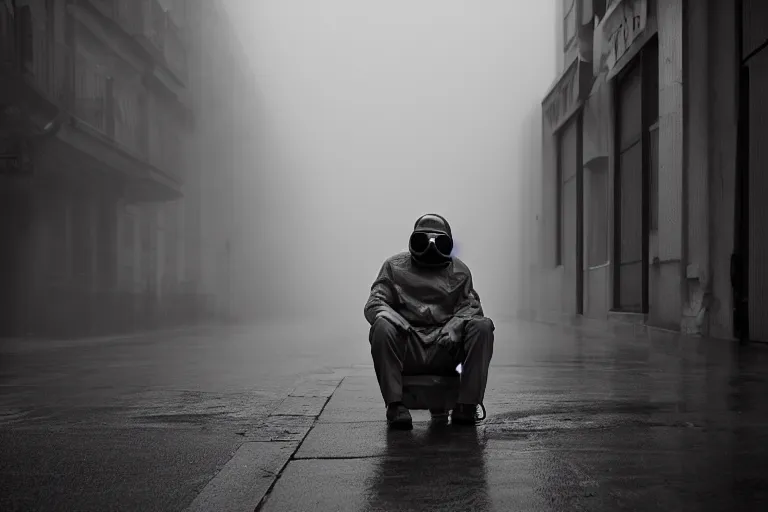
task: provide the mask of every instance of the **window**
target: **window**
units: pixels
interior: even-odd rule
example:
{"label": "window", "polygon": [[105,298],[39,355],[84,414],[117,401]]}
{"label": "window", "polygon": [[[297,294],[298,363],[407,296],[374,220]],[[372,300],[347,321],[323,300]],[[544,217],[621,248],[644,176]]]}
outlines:
{"label": "window", "polygon": [[121,246],[119,250],[121,264],[122,268],[121,275],[121,286],[124,291],[128,291],[133,290],[134,282],[134,272],[136,252],[135,250],[136,244],[136,219],[132,211],[126,209],[122,215],[121,238]]}
{"label": "window", "polygon": [[97,260],[97,281],[99,288],[104,289],[111,290],[116,283],[116,277],[117,239],[116,235],[117,221],[117,213],[111,198],[105,197],[100,200],[96,207],[100,210],[96,220],[97,226],[97,234],[96,238],[97,248],[96,256]]}
{"label": "window", "polygon": [[658,119],[659,108],[658,83],[658,50],[656,37],[646,43],[638,55],[620,75],[617,88],[616,151],[617,167],[615,177],[615,209],[614,258],[616,262],[614,278],[614,307],[619,310],[647,313],[649,306],[649,258],[650,234],[658,225],[658,131],[655,126]]}
{"label": "window", "polygon": [[658,231],[658,206],[659,188],[658,166],[659,162],[658,155],[659,142],[658,138],[659,136],[658,121],[649,129],[649,142],[650,184],[649,188],[650,196],[650,231]]}
{"label": "window", "polygon": [[573,258],[577,251],[577,229],[576,214],[578,207],[578,187],[577,183],[578,153],[578,118],[573,118],[557,133],[556,197],[556,266],[564,265],[566,258],[573,264]]}
{"label": "window", "polygon": [[605,264],[608,259],[608,242],[609,220],[608,202],[609,192],[608,183],[607,160],[605,164],[597,163],[590,169],[589,178],[589,222],[588,235],[589,239],[588,254],[588,267],[594,267]]}
{"label": "window", "polygon": [[70,262],[69,258],[70,252],[69,240],[70,234],[70,207],[67,201],[62,198],[52,198],[50,201],[50,229],[47,236],[50,249],[49,254],[49,267],[52,277],[60,281],[64,281],[70,277]]}
{"label": "window", "polygon": [[93,225],[94,217],[92,214],[91,205],[84,196],[80,195],[75,197],[72,205],[73,209],[73,216],[72,221],[73,235],[72,252],[73,256],[72,263],[73,272],[76,279],[80,280],[80,284],[87,286],[90,285],[93,250]]}
{"label": "window", "polygon": [[21,62],[25,69],[31,71],[34,61],[34,33],[31,7],[28,4],[19,8],[17,12],[18,20],[18,40],[19,54]]}
{"label": "window", "polygon": [[576,35],[578,23],[578,10],[576,4],[578,0],[562,0],[563,4],[564,22],[563,20],[564,40],[564,47],[568,47]]}
{"label": "window", "polygon": [[556,168],[556,181],[555,186],[556,188],[555,207],[555,266],[563,265],[563,191],[562,147],[562,134],[556,136],[557,145],[556,150],[557,155]]}
{"label": "window", "polygon": [[76,55],[75,78],[75,114],[80,120],[105,133],[107,132],[107,98],[108,88],[107,84],[108,78],[103,67],[87,59],[82,53],[78,51]]}
{"label": "window", "polygon": [[646,119],[644,124],[648,127],[648,149],[649,153],[647,157],[649,169],[649,213],[650,231],[658,231],[658,196],[659,180],[658,175],[659,129],[659,96],[658,57],[658,39],[654,38],[646,46],[643,50],[644,70],[644,115]]}
{"label": "window", "polygon": [[608,0],[592,0],[592,15],[602,20],[606,12]]}

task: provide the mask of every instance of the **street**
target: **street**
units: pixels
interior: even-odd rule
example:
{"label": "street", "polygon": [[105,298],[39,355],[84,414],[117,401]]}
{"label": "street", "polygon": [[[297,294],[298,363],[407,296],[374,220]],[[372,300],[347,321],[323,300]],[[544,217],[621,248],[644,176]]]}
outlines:
{"label": "street", "polygon": [[60,343],[42,340],[6,341],[0,349],[0,479],[0,510],[69,510],[90,511],[123,510],[158,511],[183,510],[246,439],[256,439],[256,430],[269,440],[270,428],[262,425],[270,414],[293,405],[283,400],[304,377],[316,372],[321,382],[334,361],[342,367],[364,359],[367,352],[365,332],[358,346],[338,334],[330,342],[321,328],[303,326],[298,322],[293,326],[265,325],[253,328],[214,327],[84,343]]}
{"label": "street", "polygon": [[532,323],[498,321],[494,357],[486,398],[487,419],[479,428],[434,428],[425,412],[415,411],[413,432],[386,432],[383,407],[369,359],[365,327],[319,328],[313,323],[191,329],[90,343],[8,343],[3,347],[0,404],[0,510],[58,511],[307,510],[762,510],[768,501],[768,407],[766,403],[767,348],[664,334],[638,335]]}

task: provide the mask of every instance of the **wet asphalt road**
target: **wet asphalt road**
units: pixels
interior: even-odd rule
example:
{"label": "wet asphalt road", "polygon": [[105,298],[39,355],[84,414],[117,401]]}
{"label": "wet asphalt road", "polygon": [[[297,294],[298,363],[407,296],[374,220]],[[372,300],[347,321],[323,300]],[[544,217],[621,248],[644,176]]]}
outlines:
{"label": "wet asphalt road", "polygon": [[740,347],[730,342],[686,339],[670,335],[639,337],[535,324],[497,322],[496,346],[486,402],[489,418],[479,429],[437,429],[418,411],[414,432],[387,433],[382,423],[383,409],[370,365],[364,326],[330,329],[308,324],[206,329],[54,349],[12,346],[1,350],[2,370],[0,377],[0,510],[252,510],[276,479],[260,509],[269,510],[768,510],[768,350],[764,347]]}
{"label": "wet asphalt road", "polygon": [[0,350],[0,510],[157,511],[183,510],[229,459],[246,438],[282,405],[285,397],[302,378],[313,373],[326,374],[331,364],[348,365],[364,360],[367,354],[366,339],[358,344],[354,327],[336,330],[300,323],[231,328],[216,327],[84,343],[6,342]]}

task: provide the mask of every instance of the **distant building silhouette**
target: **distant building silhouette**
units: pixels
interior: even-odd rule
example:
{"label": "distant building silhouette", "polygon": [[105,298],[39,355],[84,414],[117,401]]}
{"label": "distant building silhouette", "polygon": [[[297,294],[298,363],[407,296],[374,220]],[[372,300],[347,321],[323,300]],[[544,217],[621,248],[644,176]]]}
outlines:
{"label": "distant building silhouette", "polygon": [[250,99],[256,86],[222,4],[216,0],[127,0],[58,2],[2,2],[0,6],[0,235],[4,244],[0,264],[0,336],[74,336],[117,333],[229,317],[231,246],[236,246],[234,224],[236,176],[243,159],[228,158],[248,130]]}

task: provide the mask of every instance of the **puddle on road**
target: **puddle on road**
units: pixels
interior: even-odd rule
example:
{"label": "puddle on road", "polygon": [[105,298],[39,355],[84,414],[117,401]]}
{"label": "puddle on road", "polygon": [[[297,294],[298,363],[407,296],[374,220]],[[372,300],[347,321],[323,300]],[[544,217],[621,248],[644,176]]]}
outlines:
{"label": "puddle on road", "polygon": [[483,426],[487,437],[493,439],[504,439],[524,437],[536,433],[596,429],[606,429],[627,426],[635,426],[656,427],[660,426],[675,427],[694,427],[691,423],[653,421],[654,414],[670,409],[671,404],[628,403],[592,404],[574,404],[564,410],[562,406],[545,411],[518,411],[489,417]]}
{"label": "puddle on road", "polygon": [[607,428],[630,424],[637,424],[638,420],[622,414],[585,414],[563,413],[553,413],[549,414],[540,414],[511,419],[493,419],[486,425],[486,431],[498,431],[502,432],[509,431],[526,432],[549,431]]}

